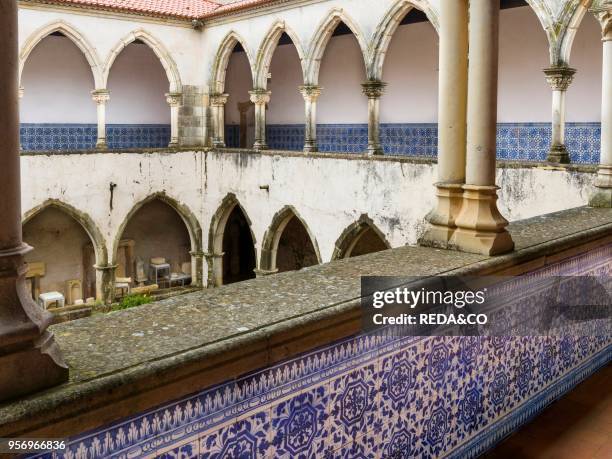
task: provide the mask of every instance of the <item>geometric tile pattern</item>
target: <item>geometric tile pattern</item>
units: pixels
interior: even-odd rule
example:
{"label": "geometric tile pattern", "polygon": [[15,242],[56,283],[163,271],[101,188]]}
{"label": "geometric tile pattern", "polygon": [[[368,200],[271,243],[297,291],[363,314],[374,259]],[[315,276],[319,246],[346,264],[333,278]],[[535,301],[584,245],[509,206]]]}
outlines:
{"label": "geometric tile pattern", "polygon": [[[92,459],[106,457],[137,458],[141,457],[218,459],[225,458],[333,458],[432,457],[470,458],[478,456],[535,416],[549,404],[612,359],[612,337],[596,330],[587,336],[545,337],[524,336],[512,337],[399,337],[394,334],[361,334],[323,347],[137,415],[69,440],[66,452],[53,457]],[[516,278],[516,282],[534,283],[546,276],[596,273],[612,276],[612,244]]]}
{"label": "geometric tile pattern", "polygon": [[[548,153],[551,136],[551,123],[500,123],[497,127],[497,159],[536,161],[544,161]],[[423,123],[421,124],[381,124],[380,129],[381,141],[385,154],[394,155],[435,157],[437,153],[437,123]],[[367,148],[367,124],[322,124],[317,126],[317,139],[320,152],[363,153]],[[600,153],[601,123],[566,123],[566,145],[570,153],[572,163],[598,164]],[[267,140],[270,148],[281,150],[302,150],[304,141],[304,125],[267,125]],[[238,147],[239,126],[232,126],[233,135],[227,146]]]}
{"label": "geometric tile pattern", "polygon": [[[98,127],[94,124],[40,124],[22,123],[20,127],[20,140],[23,151],[55,151],[88,150],[95,148]],[[106,126],[107,142],[109,149],[147,148],[166,148],[170,141],[170,125],[134,124],[118,125],[110,124]]]}

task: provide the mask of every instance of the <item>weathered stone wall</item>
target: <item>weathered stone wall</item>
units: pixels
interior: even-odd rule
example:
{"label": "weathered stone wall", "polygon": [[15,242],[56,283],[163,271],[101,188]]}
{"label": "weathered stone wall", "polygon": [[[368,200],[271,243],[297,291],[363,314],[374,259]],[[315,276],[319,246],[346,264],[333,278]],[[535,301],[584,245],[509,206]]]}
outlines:
{"label": "weathered stone wall", "polygon": [[[51,199],[60,201],[88,215],[100,232],[110,260],[114,259],[114,247],[131,214],[153,195],[160,195],[173,205],[190,228],[192,250],[209,250],[211,221],[228,195],[234,194],[251,223],[259,267],[262,244],[275,215],[285,206],[292,206],[307,226],[324,262],[332,258],[337,240],[344,231],[366,214],[392,247],[415,243],[425,228],[424,217],[433,206],[436,164],[429,162],[387,157],[373,159],[361,156],[309,155],[271,152],[260,154],[247,151],[225,151],[216,152],[181,151],[177,152],[39,154],[22,156],[22,210],[24,214]],[[587,169],[559,170],[516,164],[498,169],[497,183],[501,186],[500,205],[503,214],[513,221],[585,204],[595,174]],[[198,223],[201,230],[201,243],[198,239]]]}

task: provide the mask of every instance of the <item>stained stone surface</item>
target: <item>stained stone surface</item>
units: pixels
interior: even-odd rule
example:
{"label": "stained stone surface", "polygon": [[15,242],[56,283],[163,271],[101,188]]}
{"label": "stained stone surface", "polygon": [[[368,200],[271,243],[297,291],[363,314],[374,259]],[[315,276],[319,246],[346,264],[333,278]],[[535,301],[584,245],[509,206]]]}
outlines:
{"label": "stained stone surface", "polygon": [[[408,246],[311,267],[297,272],[287,272],[167,299],[157,303],[53,326],[53,331],[71,369],[71,381],[75,382],[109,373],[147,361],[247,333],[238,329],[245,327],[251,331],[268,325],[277,324],[359,298],[361,276],[422,276],[435,275],[469,266],[478,262],[485,262],[484,266],[504,261],[517,254],[491,258],[485,256],[430,248]],[[514,223],[509,226],[518,251],[547,243],[552,240],[608,225],[612,235],[612,209],[578,208]]]}
{"label": "stained stone surface", "polygon": [[360,275],[424,276],[452,272],[464,274],[541,256],[558,251],[560,247],[576,245],[581,241],[612,235],[612,209],[596,209],[583,207],[512,223],[509,228],[516,243],[516,251],[505,256],[491,257],[430,248],[408,246],[307,268],[297,272],[283,273],[175,297],[153,304],[55,325],[52,329],[70,367],[70,382],[32,397],[26,402],[17,402],[0,407],[0,425],[26,416],[29,411],[55,405],[80,396],[83,384],[87,381],[91,390],[103,390],[106,384],[119,384],[128,374],[132,378],[152,365],[161,368],[182,365],[197,357],[195,352],[210,349],[211,356],[231,346],[241,345],[263,330],[274,327],[275,331],[293,330],[311,321],[321,312],[337,313],[360,296]]}

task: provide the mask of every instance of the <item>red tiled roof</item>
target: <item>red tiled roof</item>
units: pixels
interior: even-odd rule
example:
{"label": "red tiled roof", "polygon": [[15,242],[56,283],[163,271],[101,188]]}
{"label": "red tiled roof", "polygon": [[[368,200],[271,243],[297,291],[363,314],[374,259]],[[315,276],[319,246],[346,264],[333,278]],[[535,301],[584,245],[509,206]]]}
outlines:
{"label": "red tiled roof", "polygon": [[232,12],[249,8],[254,7],[268,3],[271,3],[275,0],[241,0],[233,2],[222,5],[218,8],[207,14],[205,16],[209,17]]}
{"label": "red tiled roof", "polygon": [[188,19],[197,19],[208,15],[220,7],[221,5],[213,1],[207,0],[39,0],[44,3],[59,4],[66,4],[97,9],[109,10],[163,17],[172,17]]}

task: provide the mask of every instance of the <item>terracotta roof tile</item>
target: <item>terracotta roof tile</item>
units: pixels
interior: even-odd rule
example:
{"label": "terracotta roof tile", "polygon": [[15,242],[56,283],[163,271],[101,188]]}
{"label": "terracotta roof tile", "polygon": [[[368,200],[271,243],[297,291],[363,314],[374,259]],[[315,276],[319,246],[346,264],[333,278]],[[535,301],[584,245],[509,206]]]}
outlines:
{"label": "terracotta roof tile", "polygon": [[143,14],[155,16],[183,18],[188,19],[195,19],[203,17],[212,12],[220,7],[218,3],[208,0],[41,0],[45,3],[64,4],[115,11],[129,12],[139,14]]}

